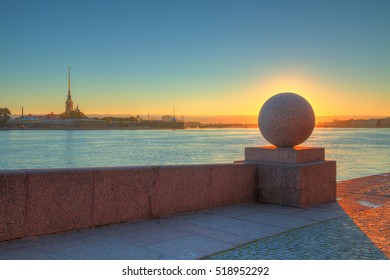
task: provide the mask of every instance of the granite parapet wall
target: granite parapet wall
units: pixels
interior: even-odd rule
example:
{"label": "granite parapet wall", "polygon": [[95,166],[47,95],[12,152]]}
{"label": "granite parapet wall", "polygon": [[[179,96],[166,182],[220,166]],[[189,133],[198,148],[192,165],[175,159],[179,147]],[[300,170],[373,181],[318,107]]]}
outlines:
{"label": "granite parapet wall", "polygon": [[212,164],[206,165],[131,167],[72,169],[24,170],[0,171],[0,241],[67,231],[123,222],[153,218],[185,212],[210,208],[232,204],[257,201],[258,197],[257,182],[258,178],[256,165],[250,164]]}

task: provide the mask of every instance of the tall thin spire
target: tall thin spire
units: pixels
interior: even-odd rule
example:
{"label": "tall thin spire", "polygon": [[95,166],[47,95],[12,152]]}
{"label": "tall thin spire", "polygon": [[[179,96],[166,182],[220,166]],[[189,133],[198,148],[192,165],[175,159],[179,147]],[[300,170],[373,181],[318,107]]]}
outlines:
{"label": "tall thin spire", "polygon": [[68,90],[67,99],[65,103],[66,103],[65,113],[66,115],[70,115],[70,114],[73,110],[73,102],[71,97],[70,82],[70,67],[68,64]]}
{"label": "tall thin spire", "polygon": [[70,67],[68,64],[68,95],[70,95]]}

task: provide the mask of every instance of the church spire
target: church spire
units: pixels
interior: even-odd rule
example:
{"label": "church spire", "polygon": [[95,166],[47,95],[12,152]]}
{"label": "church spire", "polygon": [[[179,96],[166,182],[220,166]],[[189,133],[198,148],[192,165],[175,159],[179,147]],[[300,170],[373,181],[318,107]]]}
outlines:
{"label": "church spire", "polygon": [[67,99],[65,103],[66,103],[65,114],[69,116],[70,114],[73,110],[73,102],[71,97],[70,82],[70,67],[68,64],[68,92]]}
{"label": "church spire", "polygon": [[68,95],[72,95],[70,93],[70,67],[68,64]]}

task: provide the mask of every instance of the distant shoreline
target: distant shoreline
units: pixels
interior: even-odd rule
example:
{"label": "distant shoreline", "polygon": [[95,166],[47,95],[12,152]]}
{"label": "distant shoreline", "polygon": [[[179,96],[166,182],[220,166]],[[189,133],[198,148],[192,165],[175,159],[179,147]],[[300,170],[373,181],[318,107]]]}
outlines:
{"label": "distant shoreline", "polygon": [[36,127],[32,128],[24,127],[26,128],[14,127],[0,128],[0,130],[181,130],[186,129],[190,130],[195,129],[202,129],[225,128],[257,128],[257,125],[247,125],[249,126],[241,125],[203,125],[205,126],[197,127],[187,127],[181,128],[167,127],[163,128],[155,127],[114,127],[90,128],[84,127],[54,128]]}
{"label": "distant shoreline", "polygon": [[[37,130],[51,130],[55,131],[64,130],[77,130],[75,131],[84,130],[183,130],[183,128],[164,128],[150,127],[146,128],[138,127],[116,127],[94,128],[83,128],[85,127],[80,128],[76,127],[62,128],[52,128],[38,127],[32,128],[8,127],[0,128],[0,131],[11,130],[26,130],[30,131]],[[223,129],[246,128],[258,128],[258,125],[205,125],[200,127],[185,127],[184,129],[190,130],[197,129]],[[316,124],[315,128],[319,128],[330,129],[334,128],[349,129],[353,129],[370,128],[389,129],[390,127],[345,127],[339,126],[341,127],[329,126],[317,126]]]}
{"label": "distant shoreline", "polygon": [[[177,120],[173,118],[169,120],[163,118],[162,120],[144,120],[132,117],[128,118],[122,118],[109,117],[101,119],[79,118],[65,119],[43,118],[18,118],[9,120],[4,129],[23,130],[21,129],[34,130],[165,130],[188,129],[227,128],[258,128],[258,124],[253,120],[249,122],[244,121],[238,122],[228,122],[218,121],[210,122],[198,120],[194,121],[189,121]],[[341,120],[335,119],[331,122],[322,122],[317,120],[315,128],[390,128],[390,117],[385,118],[357,119]]]}

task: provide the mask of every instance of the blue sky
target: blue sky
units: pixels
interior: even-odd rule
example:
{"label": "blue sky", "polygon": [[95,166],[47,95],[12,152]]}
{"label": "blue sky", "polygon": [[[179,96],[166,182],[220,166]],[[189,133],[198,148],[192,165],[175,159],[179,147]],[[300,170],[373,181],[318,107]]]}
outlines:
{"label": "blue sky", "polygon": [[264,101],[277,92],[293,91],[303,95],[311,102],[317,114],[365,114],[390,115],[390,93],[390,1],[262,1],[196,0],[168,1],[3,1],[0,5],[0,107],[8,107],[16,114],[23,105],[28,113],[63,112],[67,89],[67,65],[71,65],[73,101],[86,113],[170,113],[173,105],[181,115],[192,114],[247,115],[256,114]]}

